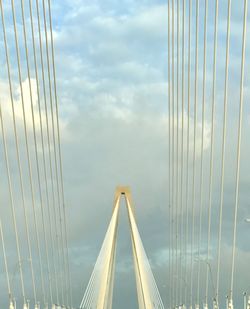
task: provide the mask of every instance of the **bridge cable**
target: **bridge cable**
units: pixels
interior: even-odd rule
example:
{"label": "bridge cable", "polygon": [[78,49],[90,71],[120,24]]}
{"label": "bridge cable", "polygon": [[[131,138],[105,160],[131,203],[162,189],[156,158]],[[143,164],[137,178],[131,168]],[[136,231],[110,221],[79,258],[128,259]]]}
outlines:
{"label": "bridge cable", "polygon": [[235,197],[234,217],[233,234],[232,260],[231,270],[230,289],[229,300],[232,304],[233,291],[234,285],[235,258],[236,242],[237,220],[238,211],[239,205],[239,190],[240,170],[241,148],[242,126],[243,101],[244,89],[244,84],[245,62],[246,36],[247,20],[248,2],[249,1],[245,0],[244,3],[244,19],[243,23],[242,44],[241,64],[240,87],[240,95],[238,123],[238,131],[237,154],[237,161],[236,174]]}
{"label": "bridge cable", "polygon": [[[185,252],[186,258],[185,269],[186,267],[185,285],[186,289],[185,290],[185,304],[189,303],[188,302],[188,291],[187,287],[188,273],[189,275],[188,268],[188,258],[189,226],[189,177],[190,149],[190,111],[191,89],[191,30],[192,24],[191,26],[192,14],[192,0],[189,0],[189,7],[188,30],[188,74],[187,97],[187,131],[186,142],[187,146],[186,161],[186,184],[185,182],[186,188],[186,206],[185,204],[186,212],[186,223]],[[190,305],[192,304],[191,302]]]}
{"label": "bridge cable", "polygon": [[217,43],[218,9],[218,0],[215,0],[214,30],[213,51],[213,71],[212,94],[212,107],[211,124],[210,147],[210,151],[209,176],[208,199],[208,221],[207,244],[207,255],[206,259],[207,267],[206,273],[205,303],[207,306],[208,302],[208,288],[209,270],[210,265],[209,263],[211,246],[210,241],[211,243],[211,222],[212,200],[213,177],[214,157],[214,130],[215,114],[216,92],[216,88],[217,72],[216,68],[217,62]]}
{"label": "bridge cable", "polygon": [[[109,254],[110,254],[109,248],[111,243],[112,247],[115,240],[115,235],[114,224],[116,224],[118,213],[117,205],[116,205],[107,231],[100,251],[91,276],[88,286],[81,303],[80,308],[85,308],[86,304],[88,309],[91,305],[97,306],[95,302],[98,297],[98,293],[100,289],[100,284],[103,284],[101,279],[101,275],[104,270],[104,265],[108,265],[106,264],[109,263],[110,258]],[[106,283],[105,286],[107,286]]]}
{"label": "bridge cable", "polygon": [[68,237],[67,226],[66,209],[64,189],[63,176],[62,161],[60,135],[59,125],[58,104],[57,86],[56,81],[56,75],[54,51],[54,44],[52,26],[51,2],[50,0],[49,0],[48,1],[49,12],[50,32],[51,39],[52,61],[52,67],[53,71],[54,89],[55,94],[56,112],[56,118],[58,141],[59,159],[60,175],[61,185],[63,204],[64,227],[65,231],[66,256],[67,263],[68,283],[68,287],[70,295],[70,304],[72,308],[72,288],[70,272],[69,259],[69,254]]}
{"label": "bridge cable", "polygon": [[18,261],[18,266],[20,274],[21,288],[22,295],[24,303],[26,303],[26,297],[24,281],[24,276],[23,272],[21,255],[20,246],[20,242],[17,224],[16,219],[16,213],[14,205],[13,192],[12,183],[10,173],[9,158],[6,141],[5,130],[3,121],[2,110],[0,106],[0,115],[1,129],[3,145],[4,154],[5,166],[7,172],[8,186],[10,201],[10,205],[12,216],[13,228],[14,226],[15,242],[17,251]]}
{"label": "bridge cable", "polygon": [[184,117],[185,87],[185,50],[184,52],[185,44],[185,0],[183,0],[182,3],[182,58],[182,78],[181,82],[182,90],[182,94],[181,121],[181,175],[180,184],[181,182],[180,202],[181,206],[180,207],[180,215],[181,217],[180,224],[180,276],[181,283],[180,294],[180,304],[183,304],[183,283],[186,284],[185,283],[183,275],[183,254],[185,259],[184,248],[184,225],[183,202],[183,195],[184,197],[183,191],[184,183],[183,185],[184,177]]}
{"label": "bridge cable", "polygon": [[[80,305],[80,308],[85,308],[85,303],[90,303],[93,298],[94,288],[97,290],[96,285],[100,280],[100,264],[103,264],[103,255],[106,259],[108,253],[106,247],[110,240],[111,230],[112,223],[114,219],[115,214],[114,211],[107,231],[105,235],[103,243],[97,259],[90,279],[86,290]],[[98,277],[97,278],[97,279],[94,278]],[[90,299],[91,296],[91,300]]]}
{"label": "bridge cable", "polygon": [[87,305],[87,309],[93,303],[94,293],[97,289],[96,285],[100,280],[100,271],[98,274],[98,268],[101,262],[99,261],[103,261],[103,257],[102,256],[104,251],[107,257],[107,253],[108,253],[105,247],[106,243],[105,239],[107,239],[108,232],[107,232],[101,249],[94,267],[94,269],[92,273],[86,290],[80,305],[80,308],[85,308],[85,305]]}
{"label": "bridge cable", "polygon": [[[29,260],[30,263],[32,284],[33,292],[35,303],[37,302],[35,278],[34,273],[33,261],[31,249],[30,234],[29,225],[27,215],[27,211],[26,207],[27,207],[24,195],[23,174],[21,166],[19,147],[15,117],[14,106],[14,101],[12,91],[12,85],[11,81],[10,68],[8,52],[7,41],[5,26],[3,7],[1,1],[1,10],[4,40],[5,52],[7,68],[8,77],[9,81],[10,94],[11,98],[12,111],[12,115],[14,127],[15,139],[16,152],[18,164],[19,178],[21,190],[21,197],[24,216],[25,222],[25,230],[28,248]],[[2,126],[4,126],[4,125],[2,122]],[[2,121],[3,122],[3,118]]]}
{"label": "bridge cable", "polygon": [[175,218],[176,206],[174,202],[175,190],[175,181],[174,183],[175,175],[175,111],[174,107],[175,95],[175,76],[174,72],[175,65],[174,67],[175,59],[175,48],[174,23],[175,17],[174,19],[175,14],[174,5],[175,1],[173,0],[172,1],[172,129],[172,162],[172,205],[173,209],[172,214],[172,242],[173,246],[172,255],[172,270],[173,268],[172,276],[172,298],[174,302],[174,305],[176,305],[175,300],[175,290],[176,286],[175,275],[174,269],[176,268],[174,266],[175,248],[176,250],[175,243],[174,231],[175,227]]}
{"label": "bridge cable", "polygon": [[222,220],[224,200],[224,181],[225,159],[225,144],[226,140],[227,122],[227,114],[228,92],[228,72],[229,58],[230,36],[230,28],[231,6],[231,0],[228,1],[227,20],[227,27],[226,50],[225,69],[224,92],[224,96],[223,119],[223,136],[222,140],[221,161],[221,169],[220,190],[219,223],[218,236],[217,261],[216,284],[216,291],[215,300],[218,306],[219,287],[220,275],[221,252]]}
{"label": "bridge cable", "polygon": [[[30,100],[30,104],[32,120],[32,126],[33,136],[35,147],[35,156],[36,168],[38,180],[38,184],[39,200],[41,208],[42,225],[45,242],[45,246],[46,262],[48,269],[49,290],[51,303],[53,304],[53,295],[51,283],[51,276],[49,256],[48,249],[48,242],[45,225],[44,210],[44,204],[42,191],[41,184],[41,178],[39,166],[39,162],[38,153],[36,125],[34,117],[33,97],[32,90],[30,72],[29,55],[27,41],[26,27],[25,23],[24,4],[23,0],[21,0],[21,12],[23,27],[22,26],[23,31],[24,41],[26,60],[26,67],[28,76],[29,90]],[[18,58],[18,63],[20,63],[20,61]],[[26,118],[24,115],[24,120],[24,122]],[[24,110],[24,114],[25,114],[25,108]],[[22,87],[22,85],[19,86]],[[26,123],[25,126],[26,127]],[[26,128],[25,129],[26,132]]]}
{"label": "bridge cable", "polygon": [[[43,51],[42,36],[41,31],[42,33],[41,27],[40,16],[38,0],[36,0],[36,11],[37,23],[39,42],[40,59],[41,65],[42,81],[42,85],[44,101],[45,112],[46,128],[46,133],[48,149],[49,163],[49,171],[51,179],[52,202],[52,206],[56,235],[56,242],[55,240],[56,246],[58,264],[57,267],[58,272],[60,272],[60,260],[61,262],[59,249],[60,247],[59,240],[57,234],[58,228],[56,210],[55,194],[54,183],[53,173],[52,162],[51,137],[50,139],[49,120],[48,112],[47,99],[47,94],[46,90],[44,60]],[[57,289],[56,287],[56,293],[57,303],[59,303],[58,287]],[[54,279],[57,281],[57,278]]]}
{"label": "bridge cable", "polygon": [[110,241],[113,245],[114,239],[113,237],[111,240],[109,240],[111,235],[112,230],[109,228],[107,232],[99,255],[97,260],[88,285],[89,287],[89,291],[86,290],[83,299],[81,303],[80,308],[85,308],[85,305],[87,306],[86,308],[91,308],[92,305],[96,306],[97,304],[96,300],[98,296],[97,294],[98,292],[98,287],[101,282],[101,272],[100,272],[103,267],[104,261],[106,261],[109,253],[106,247]]}
{"label": "bridge cable", "polygon": [[195,72],[194,101],[194,126],[193,135],[194,133],[193,140],[193,170],[192,191],[192,225],[191,246],[191,271],[190,296],[190,302],[192,305],[193,299],[193,276],[194,270],[193,272],[194,254],[194,236],[195,230],[194,232],[195,220],[195,209],[196,177],[196,138],[197,116],[197,100],[198,69],[198,48],[199,22],[198,24],[199,18],[199,0],[196,0],[196,33],[195,62]]}
{"label": "bridge cable", "polygon": [[[22,171],[21,167],[19,151],[18,141],[16,123],[15,114],[14,103],[12,85],[11,77],[10,72],[10,65],[9,61],[8,48],[6,36],[3,7],[1,1],[1,10],[4,38],[5,51],[6,59],[7,69],[9,84],[10,93],[12,110],[12,115],[14,127],[15,139],[16,148],[18,161],[18,165],[19,173],[21,188],[22,195],[24,196],[23,189]],[[41,254],[39,236],[38,239],[38,244],[37,242],[38,247],[39,257],[41,257],[40,252]],[[36,225],[36,234],[38,237],[37,227]],[[41,258],[39,258],[40,262],[40,269],[41,267]],[[14,8],[13,4],[15,3],[12,3],[12,8]],[[26,227],[26,233],[28,230],[26,225]],[[22,196],[23,202],[24,204],[24,201],[23,196]],[[34,280],[32,280],[33,284],[34,286]],[[27,220],[25,218],[25,220],[27,224]],[[33,285],[33,290],[35,291],[34,287]],[[32,259],[30,261],[32,264]],[[20,269],[22,268],[20,264]],[[14,13],[13,10],[12,13]],[[15,23],[14,26],[15,28]],[[41,274],[42,276],[42,271]]]}
{"label": "bridge cable", "polygon": [[177,0],[177,10],[176,25],[177,23],[176,29],[177,33],[176,34],[176,192],[175,190],[176,195],[175,199],[177,200],[175,201],[176,207],[176,304],[178,307],[179,303],[179,298],[180,282],[181,282],[179,274],[179,35],[179,21],[180,23],[179,16],[180,16],[179,11],[180,11],[179,6],[179,1],[181,0]]}
{"label": "bridge cable", "polygon": [[36,46],[35,41],[34,30],[33,17],[31,0],[29,0],[30,23],[31,28],[32,42],[33,55],[35,72],[36,81],[37,99],[38,106],[39,120],[40,134],[41,138],[42,152],[43,170],[45,182],[46,201],[48,208],[49,233],[50,240],[52,245],[51,248],[52,261],[52,265],[54,273],[55,282],[56,296],[58,302],[58,289],[56,277],[55,256],[54,249],[55,251],[55,241],[53,237],[52,224],[51,220],[52,214],[51,216],[50,208],[49,189],[47,172],[46,165],[45,152],[44,131],[42,118],[41,111],[41,100],[40,89],[38,72],[37,57]]}
{"label": "bridge cable", "polygon": [[[10,303],[12,300],[12,295],[13,297],[10,281],[10,279],[8,267],[8,262],[6,252],[4,236],[3,231],[1,218],[0,221],[0,230],[2,246],[4,260],[4,264],[6,277],[7,286]],[[1,103],[0,106],[0,113],[2,113],[1,110]]]}
{"label": "bridge cable", "polygon": [[[16,53],[18,65],[18,69],[19,83],[21,95],[22,110],[24,126],[25,138],[26,149],[28,162],[29,177],[31,189],[32,200],[32,204],[35,209],[34,187],[32,171],[30,157],[30,151],[29,147],[27,130],[26,115],[24,103],[23,87],[22,82],[22,77],[20,59],[20,55],[18,39],[18,35],[16,26],[16,22],[15,9],[14,0],[12,0],[12,13],[14,28],[15,39],[16,49]],[[44,219],[43,208],[43,204],[41,190],[40,186],[39,171],[38,160],[36,155],[36,165],[38,178],[39,192],[39,200],[41,208],[42,222],[43,231],[45,243],[45,250],[46,262],[48,269],[47,273],[49,281],[49,290],[51,303],[53,299],[52,295],[52,291],[50,279],[51,278],[50,274],[50,270],[48,254],[48,248],[46,232]],[[25,46],[26,59],[27,68],[28,74],[28,78],[29,80],[28,57],[28,53]],[[24,37],[25,45],[26,46],[26,41],[25,28],[25,24],[23,24]],[[33,134],[35,139],[35,131],[33,125]],[[22,7],[22,17],[24,22],[23,10]],[[29,82],[29,87],[31,88],[30,84]],[[32,94],[31,90],[30,92],[31,96]],[[32,109],[32,103],[31,105],[31,111]],[[36,141],[34,138],[35,143],[36,145]],[[21,1],[21,5],[23,4]],[[32,102],[32,96],[31,99]]]}
{"label": "bridge cable", "polygon": [[197,304],[201,303],[200,302],[200,284],[201,260],[200,262],[201,256],[201,238],[202,228],[203,210],[204,206],[203,195],[204,170],[203,172],[204,166],[203,168],[204,154],[204,134],[205,118],[205,114],[206,86],[206,55],[207,49],[206,51],[207,43],[207,10],[208,2],[209,1],[205,0],[204,24],[204,34],[203,57],[203,74],[202,97],[202,123],[201,136],[200,163],[200,185],[199,192],[200,190],[199,203],[199,221],[198,244],[198,263],[197,286]]}
{"label": "bridge cable", "polygon": [[[46,51],[47,69],[48,77],[50,105],[51,112],[52,130],[52,138],[54,150],[55,171],[56,177],[56,187],[58,203],[58,207],[60,232],[61,242],[62,260],[62,264],[64,268],[64,277],[67,273],[67,270],[65,258],[64,247],[63,229],[62,226],[62,219],[61,206],[62,208],[59,190],[59,186],[58,165],[58,161],[56,147],[55,126],[53,107],[52,90],[52,85],[50,73],[51,71],[50,63],[49,50],[48,37],[47,24],[46,13],[45,2],[46,1],[42,0],[43,13],[45,41]],[[62,283],[61,281],[62,302],[65,303],[64,299],[64,288],[66,291],[66,285],[65,288],[63,283],[67,281],[65,278],[61,278]],[[68,293],[65,293],[67,302],[68,302]]]}
{"label": "bridge cable", "polygon": [[169,191],[169,284],[169,308],[173,308],[172,292],[172,284],[171,280],[172,274],[171,260],[172,242],[172,235],[171,237],[172,229],[172,220],[171,215],[172,217],[173,206],[171,203],[172,186],[171,185],[171,166],[173,159],[172,157],[171,159],[171,146],[172,148],[171,141],[172,143],[171,131],[172,127],[171,126],[172,122],[171,115],[171,78],[170,73],[171,75],[170,69],[171,71],[170,48],[170,36],[171,32],[170,23],[170,0],[168,2],[168,137],[169,141],[168,145],[169,151],[168,155],[169,157],[169,169],[168,173]]}
{"label": "bridge cable", "polygon": [[[142,283],[142,276],[143,274],[144,283],[143,293],[144,295],[144,291],[145,285],[153,287],[153,293],[151,290],[150,295],[150,300],[153,305],[158,308],[164,308],[159,292],[157,287],[146,255],[141,239],[136,223],[132,209],[129,200],[127,199],[128,210],[129,218],[131,229],[132,243],[134,247],[136,256],[135,257],[137,261],[138,269],[138,270],[140,274],[141,285]],[[152,300],[153,295],[156,295],[157,299],[156,298],[156,303]],[[146,269],[147,271],[147,275],[149,275],[144,277],[144,276]],[[145,305],[147,304],[144,301]]]}

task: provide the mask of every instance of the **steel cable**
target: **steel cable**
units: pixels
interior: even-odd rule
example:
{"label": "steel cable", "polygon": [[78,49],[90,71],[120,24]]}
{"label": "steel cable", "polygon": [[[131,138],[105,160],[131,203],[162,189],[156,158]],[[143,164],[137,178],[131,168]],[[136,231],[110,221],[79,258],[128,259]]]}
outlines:
{"label": "steel cable", "polygon": [[[51,281],[50,263],[49,259],[48,246],[48,242],[45,225],[44,208],[44,204],[41,185],[41,180],[39,164],[38,151],[37,139],[36,132],[36,126],[34,116],[34,108],[33,106],[34,102],[32,91],[30,72],[29,55],[27,40],[26,27],[25,20],[24,5],[23,0],[19,3],[21,4],[21,12],[23,27],[22,26],[23,32],[25,50],[26,62],[26,66],[28,77],[29,89],[30,103],[32,122],[32,126],[33,136],[35,148],[35,161],[36,169],[38,180],[38,187],[40,207],[41,209],[42,225],[45,243],[46,262],[48,269],[48,273],[49,289],[51,304],[53,304],[53,295]],[[24,113],[23,117],[25,124],[25,133],[27,136],[25,109],[23,109]],[[18,65],[20,65],[20,59],[18,59]],[[22,87],[21,83],[20,85],[21,89]],[[27,154],[29,151],[27,148]],[[30,172],[31,174],[31,167]],[[23,92],[23,90],[20,91]],[[25,144],[28,145],[28,143]]]}
{"label": "steel cable", "polygon": [[222,223],[223,210],[224,198],[224,181],[225,159],[225,147],[227,127],[227,114],[228,92],[228,66],[229,62],[230,32],[230,28],[231,6],[231,0],[228,0],[227,21],[227,27],[226,50],[225,69],[224,92],[224,96],[223,119],[223,136],[222,141],[221,164],[221,168],[220,191],[220,195],[219,218],[218,241],[217,269],[216,276],[216,292],[215,299],[218,305],[219,286],[220,274],[221,250],[221,245]]}
{"label": "steel cable", "polygon": [[169,302],[170,308],[173,308],[172,291],[172,284],[171,280],[172,276],[171,257],[171,253],[172,249],[171,247],[172,243],[172,235],[171,237],[172,229],[172,211],[173,205],[171,205],[171,199],[172,201],[171,194],[172,196],[171,175],[171,163],[173,162],[173,158],[171,158],[171,141],[172,143],[171,132],[172,128],[171,126],[172,122],[171,117],[171,74],[170,70],[171,70],[170,49],[170,36],[171,32],[170,23],[170,0],[168,0],[168,135],[169,141],[168,145],[169,151],[168,155],[169,157],[169,181],[168,179],[169,185],[169,277],[170,289]]}
{"label": "steel cable", "polygon": [[[60,271],[60,260],[61,262],[59,249],[60,247],[58,234],[58,227],[57,220],[56,207],[55,196],[54,181],[52,163],[52,157],[51,142],[49,126],[49,119],[47,101],[47,96],[45,78],[44,59],[43,52],[42,35],[39,6],[38,0],[36,0],[36,12],[38,31],[39,42],[40,60],[41,65],[42,81],[42,85],[44,101],[45,112],[46,130],[49,161],[49,169],[51,184],[53,216],[56,234],[56,243],[57,259],[58,263],[57,268],[58,274]],[[60,303],[59,299],[58,288],[56,290],[57,296],[56,294],[57,302],[58,303]],[[55,280],[59,279],[56,276]]]}
{"label": "steel cable", "polygon": [[[59,190],[58,162],[55,132],[55,127],[54,112],[52,94],[51,71],[49,52],[48,34],[47,27],[46,11],[45,2],[46,1],[42,0],[43,16],[44,28],[46,57],[47,65],[47,71],[49,90],[49,98],[51,114],[52,132],[52,139],[54,150],[54,155],[56,182],[56,187],[58,203],[59,224],[60,228],[61,247],[62,257],[62,263],[64,270],[64,277],[67,273],[67,270],[64,251],[64,243],[62,223],[62,218],[61,207],[63,207],[61,204],[61,200]],[[66,292],[66,286],[64,286],[64,282],[66,285],[66,279],[62,277],[61,279],[61,283],[62,303],[65,304],[65,297],[64,297],[66,294],[66,300],[68,296]],[[65,291],[65,295],[64,294]]]}
{"label": "steel cable", "polygon": [[200,156],[201,157],[200,162],[200,185],[199,192],[200,190],[199,207],[199,220],[198,243],[198,263],[197,286],[197,304],[201,303],[200,302],[200,276],[201,268],[200,270],[201,246],[201,240],[202,226],[203,210],[204,206],[203,195],[203,181],[204,173],[203,169],[204,145],[204,135],[205,115],[205,111],[206,89],[206,57],[207,35],[207,10],[208,2],[209,1],[205,0],[204,24],[204,34],[203,57],[203,74],[202,97],[202,130]]}
{"label": "steel cable", "polygon": [[52,27],[52,22],[51,5],[50,0],[48,0],[49,13],[50,31],[51,42],[52,60],[53,77],[54,83],[55,100],[56,110],[56,118],[58,146],[59,162],[60,178],[61,182],[61,186],[63,203],[62,208],[63,208],[64,226],[64,227],[66,250],[67,269],[68,275],[68,286],[70,297],[70,304],[72,308],[72,287],[70,271],[69,256],[68,235],[67,227],[66,210],[64,187],[63,176],[62,160],[61,149],[61,143],[60,132],[59,123],[58,102],[57,88],[56,77],[56,72],[54,52],[54,43]]}
{"label": "steel cable", "polygon": [[211,125],[210,148],[209,178],[208,199],[208,217],[207,250],[207,255],[206,259],[207,263],[205,291],[205,303],[207,306],[208,300],[208,289],[209,269],[209,263],[210,253],[211,247],[210,249],[211,235],[211,222],[212,200],[212,195],[213,177],[214,155],[214,128],[215,114],[216,92],[216,87],[217,73],[216,69],[217,61],[217,37],[218,15],[218,0],[215,0],[215,9],[214,30],[213,53],[213,71],[212,94],[212,106]]}
{"label": "steel cable", "polygon": [[196,40],[195,49],[195,78],[194,76],[195,81],[194,92],[194,126],[193,135],[194,133],[193,140],[193,170],[192,191],[192,225],[191,246],[191,273],[190,294],[191,292],[190,298],[190,302],[192,305],[193,297],[193,273],[194,251],[194,239],[195,211],[195,205],[196,183],[196,137],[197,115],[197,100],[198,72],[198,38],[199,30],[198,32],[199,26],[198,28],[199,14],[199,0],[196,0],[196,35],[195,42]]}
{"label": "steel cable", "polygon": [[12,183],[10,173],[9,158],[6,141],[5,130],[3,120],[1,107],[0,110],[0,115],[1,129],[3,145],[5,164],[7,174],[8,188],[10,200],[10,206],[11,210],[13,227],[14,227],[15,241],[18,259],[18,266],[20,274],[21,288],[22,295],[23,299],[23,302],[26,303],[26,294],[24,282],[24,276],[23,272],[21,255],[20,246],[20,242],[17,224],[16,219],[16,211],[14,206],[13,191]]}
{"label": "steel cable", "polygon": [[[8,293],[10,302],[11,300],[12,302],[12,295],[13,297],[12,289],[10,283],[10,278],[9,274],[8,263],[6,251],[5,244],[4,235],[3,233],[2,222],[0,218],[0,230],[2,246],[3,253],[4,263],[6,278]],[[0,106],[0,114],[2,113],[1,110],[1,103]]]}
{"label": "steel cable", "polygon": [[176,193],[175,197],[176,217],[176,275],[176,304],[178,307],[179,303],[179,292],[180,288],[179,286],[181,281],[179,277],[179,222],[179,169],[179,14],[179,0],[177,0],[177,4],[176,31],[177,31],[176,36],[176,189],[175,193]]}
{"label": "steel cable", "polygon": [[50,240],[52,245],[51,248],[52,261],[52,265],[54,273],[55,285],[57,299],[58,301],[58,289],[56,277],[56,269],[55,264],[54,247],[55,241],[53,237],[52,224],[51,219],[52,215],[51,214],[50,207],[48,183],[45,155],[44,130],[42,118],[41,103],[40,91],[39,78],[38,72],[37,57],[35,40],[34,31],[33,17],[32,8],[32,1],[30,0],[29,1],[30,23],[32,39],[32,45],[34,64],[35,73],[36,81],[37,99],[39,116],[39,123],[41,140],[42,150],[42,156],[43,168],[45,184],[46,200],[46,201],[48,208],[49,231]]}
{"label": "steel cable", "polygon": [[175,252],[174,252],[176,248],[175,245],[175,239],[174,235],[175,225],[175,219],[174,221],[176,210],[176,206],[174,202],[175,190],[175,185],[174,181],[175,177],[175,113],[174,109],[175,91],[175,76],[174,72],[175,55],[174,50],[175,52],[174,29],[175,29],[174,25],[175,15],[174,4],[175,0],[172,0],[172,159],[172,210],[172,248],[172,270],[173,268],[172,277],[172,298],[174,301],[174,306],[176,306],[175,300],[175,293],[176,283],[174,277],[175,279],[175,271],[174,273],[175,266],[174,262]]}
{"label": "steel cable", "polygon": [[239,204],[239,192],[240,170],[241,149],[242,127],[242,122],[243,106],[244,84],[245,62],[246,37],[247,22],[248,0],[244,0],[244,18],[243,22],[242,45],[241,64],[240,87],[239,112],[238,121],[238,131],[237,154],[236,178],[235,193],[235,201],[233,225],[233,234],[232,257],[231,273],[230,286],[230,290],[229,299],[232,303],[234,283],[235,261],[236,241],[237,223],[237,219]]}
{"label": "steel cable", "polygon": [[[184,52],[185,44],[185,0],[183,0],[182,3],[182,14],[183,12],[182,19],[182,81],[181,79],[182,85],[182,98],[181,119],[181,177],[180,182],[181,186],[180,199],[180,217],[181,215],[180,224],[180,277],[182,284],[183,282],[183,254],[186,259],[185,254],[183,249],[184,245],[183,241],[184,239],[184,224],[183,203],[183,191],[184,183],[183,185],[184,175],[184,112],[185,94],[184,89],[185,91],[185,50]],[[180,304],[183,304],[183,288],[181,284],[180,293]]]}
{"label": "steel cable", "polygon": [[[186,161],[186,184],[185,182],[186,188],[186,206],[185,204],[186,212],[186,234],[185,241],[186,245],[185,248],[185,252],[186,256],[188,255],[188,250],[189,222],[189,170],[189,164],[190,142],[190,111],[191,89],[191,31],[192,9],[192,0],[189,0],[189,10],[188,31],[188,75],[187,96],[187,131],[186,142],[187,146]],[[185,282],[187,282],[188,276],[188,258],[187,256],[185,265],[186,271]],[[188,302],[188,292],[187,287],[186,285],[185,298],[185,303],[187,306]],[[189,304],[192,305],[192,303]]]}
{"label": "steel cable", "polygon": [[[35,303],[37,302],[37,295],[36,288],[34,271],[33,260],[31,249],[30,232],[28,219],[27,214],[27,208],[24,191],[23,176],[23,172],[21,166],[21,164],[19,146],[17,131],[16,124],[14,106],[14,101],[13,97],[11,77],[10,70],[10,65],[8,51],[6,32],[5,28],[4,13],[2,3],[1,1],[1,11],[3,31],[5,51],[5,55],[7,67],[7,74],[8,76],[10,93],[12,110],[12,117],[14,130],[15,140],[15,145],[18,165],[19,181],[20,182],[21,194],[22,206],[24,215],[25,223],[25,230],[28,248],[29,261],[31,272],[31,277],[33,292]],[[2,123],[3,129],[4,131],[4,127],[3,120],[2,118]]]}

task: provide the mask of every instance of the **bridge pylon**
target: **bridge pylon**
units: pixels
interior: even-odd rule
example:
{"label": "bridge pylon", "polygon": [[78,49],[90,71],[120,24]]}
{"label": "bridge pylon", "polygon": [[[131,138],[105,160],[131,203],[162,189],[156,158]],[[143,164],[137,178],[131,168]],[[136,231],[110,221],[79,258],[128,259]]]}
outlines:
{"label": "bridge pylon", "polygon": [[100,251],[96,263],[80,306],[81,309],[93,308],[102,309],[111,309],[112,307],[114,281],[115,269],[115,264],[117,241],[117,233],[119,213],[120,203],[121,197],[124,196],[128,213],[132,246],[136,283],[138,302],[139,309],[151,309],[156,308],[163,309],[164,307],[154,278],[147,256],[145,252],[137,226],[135,218],[135,213],[131,195],[131,191],[129,186],[118,186],[115,191],[113,213]]}

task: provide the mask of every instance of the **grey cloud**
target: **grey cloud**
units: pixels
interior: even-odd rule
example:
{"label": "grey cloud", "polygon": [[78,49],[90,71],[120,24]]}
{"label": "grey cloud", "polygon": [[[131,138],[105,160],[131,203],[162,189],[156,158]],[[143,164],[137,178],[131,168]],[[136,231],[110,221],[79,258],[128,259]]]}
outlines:
{"label": "grey cloud", "polygon": [[[62,144],[69,231],[70,259],[72,271],[74,304],[78,305],[83,294],[104,236],[111,215],[114,189],[119,184],[127,184],[131,186],[139,229],[163,298],[167,305],[169,299],[168,256],[169,241],[168,236],[168,165],[167,90],[167,7],[163,1],[154,2],[146,1],[125,1],[121,4],[114,1],[98,1],[82,3],[82,1],[67,1],[54,3],[55,28],[54,29],[62,130]],[[230,83],[228,135],[226,149],[225,208],[223,224],[223,244],[222,283],[222,294],[228,292],[228,274],[230,266],[235,163],[235,131],[238,103],[238,87],[233,79]],[[115,288],[115,308],[137,308],[130,243],[125,209],[122,209],[118,245],[117,270]],[[244,127],[241,191],[237,256],[238,297],[236,303],[240,304],[242,290],[248,286],[247,265],[249,258],[249,246],[246,241],[249,229],[243,220],[248,214],[249,207],[248,198],[249,170],[248,157],[250,149],[247,137],[249,122]],[[215,164],[214,173],[211,265],[214,276],[216,271],[216,251],[217,245],[220,168],[223,92],[224,34],[219,41],[216,117]],[[208,53],[208,83],[206,101],[206,124],[210,124],[211,104],[212,56]],[[204,194],[204,216],[202,234],[202,255],[206,254],[207,202],[207,190]],[[199,121],[197,144],[197,191],[195,213],[195,222],[198,222],[199,172],[200,123]],[[13,248],[13,233],[9,233],[8,237],[11,272],[17,260]],[[209,153],[207,148],[204,158],[204,188],[208,186]],[[199,63],[199,104],[201,101],[202,61],[202,46],[200,42]],[[193,124],[191,124],[190,165],[190,177],[189,188],[191,189],[193,143],[192,138]],[[8,205],[7,185],[1,182],[1,199]],[[241,42],[236,34],[242,29],[233,23],[233,44]],[[220,32],[224,27],[225,12],[221,9]],[[231,58],[230,62],[234,68],[239,65],[239,60]],[[191,94],[191,122],[193,122],[193,106],[194,98]],[[192,79],[191,90],[194,91],[194,71],[192,70]],[[1,287],[4,287],[4,273],[1,273]],[[209,40],[208,45],[211,51],[213,41]],[[205,269],[203,265],[202,278],[204,279]],[[234,16],[238,20],[238,13],[234,11]],[[192,64],[194,59],[194,50],[192,50]],[[20,238],[25,239],[23,230]],[[210,129],[206,137],[210,138]],[[191,195],[188,200],[191,206]],[[245,112],[249,114],[248,106]],[[197,224],[194,231],[198,231]]]}

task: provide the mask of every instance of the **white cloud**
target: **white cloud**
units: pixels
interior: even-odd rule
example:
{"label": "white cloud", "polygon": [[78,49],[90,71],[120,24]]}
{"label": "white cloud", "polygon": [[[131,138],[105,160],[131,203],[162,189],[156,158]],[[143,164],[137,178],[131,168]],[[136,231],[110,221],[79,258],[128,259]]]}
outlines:
{"label": "white cloud", "polygon": [[[54,3],[56,25],[54,29],[62,143],[67,209],[69,220],[69,234],[70,251],[74,280],[74,299],[77,304],[83,292],[82,287],[88,280],[85,275],[90,273],[110,217],[112,207],[114,187],[118,184],[126,184],[131,185],[135,203],[139,228],[149,256],[154,264],[158,282],[165,280],[162,274],[166,264],[167,233],[161,233],[167,229],[168,181],[168,124],[167,113],[168,109],[167,58],[167,8],[165,3],[145,1],[85,1],[76,0]],[[218,74],[215,135],[215,163],[214,174],[212,243],[211,263],[215,262],[215,256],[217,233],[217,209],[219,202],[221,134],[222,124],[223,86],[224,46],[220,38],[218,58]],[[232,195],[234,180],[235,129],[233,125],[237,116],[237,83],[231,80],[229,90],[229,131],[227,139],[227,167],[225,195],[227,209],[224,220],[223,244],[231,232]],[[206,105],[204,152],[204,188],[208,186],[211,100],[211,69],[212,57],[208,51],[208,67]],[[199,109],[198,116],[196,147],[196,204],[199,199],[200,170],[201,114]],[[132,268],[126,264],[128,260],[127,241],[121,241],[120,254],[120,268],[125,278],[130,277]],[[1,82],[1,102],[6,119],[10,123],[11,113],[7,82]],[[28,83],[27,78],[23,83],[25,105],[29,134],[32,134],[32,124]],[[193,95],[191,95],[190,138],[190,189],[192,189],[193,113]],[[15,102],[18,125],[22,128],[23,120],[19,86],[15,85]],[[35,80],[31,79],[34,98],[35,121],[38,128],[39,120]],[[200,44],[198,100],[200,106],[202,69],[202,39]],[[245,154],[243,166],[244,182],[248,185],[250,176],[245,167],[248,159]],[[207,193],[204,189],[204,226],[206,227]],[[248,204],[244,204],[240,212],[240,218],[247,212]],[[236,40],[236,34],[239,29],[233,22],[233,40]],[[230,248],[226,249],[224,243],[223,252],[225,258],[229,256]],[[248,258],[248,253],[240,252],[241,261]],[[239,63],[239,59],[230,59],[233,68]],[[225,27],[224,18],[220,22],[220,32]],[[191,93],[194,89],[193,85],[194,72],[192,68]],[[206,240],[205,228],[202,233],[204,244]],[[185,111],[183,122],[187,123],[187,112]],[[41,116],[45,124],[44,106]],[[247,198],[247,188],[241,196]],[[211,49],[212,43],[210,35],[208,45]],[[240,273],[247,277],[246,273],[241,268]],[[249,149],[249,143],[245,142],[245,149]],[[10,139],[12,128],[8,125]],[[184,138],[188,131],[185,125]],[[195,209],[196,220],[199,208]],[[183,147],[186,154],[186,140]],[[167,294],[162,286],[162,294]],[[3,200],[7,200],[6,192]],[[244,235],[243,226],[240,231]],[[192,49],[192,64],[194,54]],[[224,278],[223,285],[227,286]],[[239,246],[243,246],[240,239]],[[128,293],[129,287],[125,286]]]}

